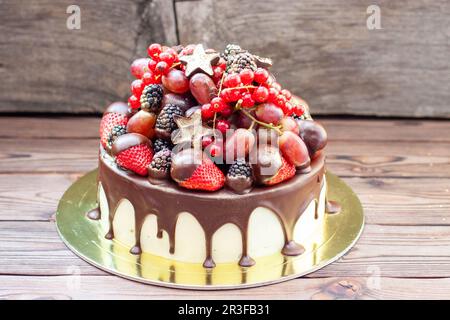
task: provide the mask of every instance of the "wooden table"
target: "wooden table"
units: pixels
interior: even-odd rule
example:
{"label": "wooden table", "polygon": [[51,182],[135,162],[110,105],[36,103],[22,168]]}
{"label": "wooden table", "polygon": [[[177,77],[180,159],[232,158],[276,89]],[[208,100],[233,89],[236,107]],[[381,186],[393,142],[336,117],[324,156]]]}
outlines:
{"label": "wooden table", "polygon": [[98,128],[99,118],[79,117],[0,117],[0,299],[31,298],[87,298],[166,299],[189,298],[324,299],[347,298],[379,299],[398,298],[450,298],[450,121],[327,119],[322,121],[328,130],[330,139],[327,149],[329,169],[344,179],[359,195],[365,209],[366,226],[361,238],[348,254],[334,263],[306,277],[271,286],[244,290],[204,292],[170,289],[136,283],[105,273],[76,257],[60,240],[55,229],[54,216],[58,200],[69,185],[85,172],[95,168],[97,164]]}

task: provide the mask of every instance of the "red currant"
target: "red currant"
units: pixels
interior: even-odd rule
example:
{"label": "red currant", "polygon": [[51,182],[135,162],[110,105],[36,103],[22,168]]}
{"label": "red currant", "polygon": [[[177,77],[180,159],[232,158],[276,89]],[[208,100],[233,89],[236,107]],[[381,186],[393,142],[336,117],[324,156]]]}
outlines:
{"label": "red currant", "polygon": [[252,83],[254,78],[254,73],[252,70],[248,69],[245,69],[241,71],[239,75],[243,84],[246,85],[248,85]]}
{"label": "red currant", "polygon": [[151,71],[155,71],[157,63],[158,62],[152,59],[150,59],[148,63],[148,67]]}
{"label": "red currant", "polygon": [[215,113],[216,112],[221,112],[226,106],[226,105],[222,98],[218,97],[216,97],[212,99],[210,103]]}
{"label": "red currant", "polygon": [[266,69],[260,68],[258,68],[254,73],[254,80],[259,83],[261,84],[266,83],[269,77],[269,73]]}
{"label": "red currant", "polygon": [[151,71],[144,73],[142,77],[142,81],[144,85],[147,85],[155,83],[155,80],[154,75]]}
{"label": "red currant", "polygon": [[284,106],[284,107],[283,111],[285,115],[289,115],[288,116],[293,114],[294,110],[294,108],[291,102],[287,101]]}
{"label": "red currant", "polygon": [[221,97],[223,101],[228,102],[234,102],[239,100],[240,98],[240,91],[239,89],[235,89],[225,88],[227,89],[223,89],[220,94],[220,99]]}
{"label": "red currant", "polygon": [[230,116],[232,114],[233,110],[229,105],[225,104],[225,106],[220,112],[221,115],[226,118]]}
{"label": "red currant", "polygon": [[302,116],[303,115],[305,111],[303,106],[301,105],[295,105],[293,109],[294,109],[294,113],[298,116]]}
{"label": "red currant", "polygon": [[201,110],[202,118],[206,120],[212,118],[214,115],[214,110],[211,105],[212,104],[208,104],[210,103],[202,105]]}
{"label": "red currant", "polygon": [[162,74],[167,74],[170,68],[170,66],[165,61],[161,61],[157,63],[156,68],[157,73]]}
{"label": "red currant", "polygon": [[133,76],[138,79],[142,77],[142,74],[148,70],[148,61],[151,59],[147,58],[141,58],[133,61],[130,67],[130,70]]}
{"label": "red currant", "polygon": [[140,106],[140,100],[135,96],[133,95],[128,98],[128,102],[129,106],[133,109],[138,109]]}
{"label": "red currant", "polygon": [[223,60],[222,56],[219,60],[219,61],[217,65],[219,67],[223,70],[227,69],[226,68],[227,63],[226,62],[224,58]]}
{"label": "red currant", "polygon": [[178,54],[175,49],[168,47],[170,48],[167,48],[164,52],[169,54],[174,58],[174,62],[177,62],[178,60]]}
{"label": "red currant", "polygon": [[282,91],[281,89],[281,94],[283,94],[286,98],[286,99],[290,100],[292,96],[291,92],[289,90],[285,89],[283,89]]}
{"label": "red currant", "polygon": [[241,80],[240,76],[237,74],[230,74],[226,76],[224,80],[223,85],[228,88],[232,88],[237,87],[242,83]]}
{"label": "red currant", "polygon": [[279,91],[281,91],[281,85],[279,83],[275,82],[273,84],[272,82],[272,87]]}
{"label": "red currant", "polygon": [[276,97],[275,103],[277,106],[283,110],[284,110],[285,104],[287,100],[286,97],[280,94]]}
{"label": "red currant", "polygon": [[153,59],[159,61],[159,55],[162,51],[162,47],[160,44],[154,43],[150,45],[147,50],[149,56]]}
{"label": "red currant", "polygon": [[275,102],[278,95],[279,95],[279,91],[276,89],[272,87],[270,88],[269,89],[268,101],[273,102]]}
{"label": "red currant", "polygon": [[215,68],[214,66],[213,73],[214,71],[213,78],[212,76],[214,82],[217,83],[220,81],[223,75],[223,71],[224,72],[220,67],[216,66]]}
{"label": "red currant", "polygon": [[230,123],[226,120],[217,120],[216,123],[216,129],[220,131],[224,136],[226,132],[230,127]]}
{"label": "red currant", "polygon": [[209,152],[212,157],[216,157],[221,155],[222,153],[222,147],[221,147],[217,144],[213,144],[209,146]]}
{"label": "red currant", "polygon": [[260,86],[253,92],[252,97],[256,102],[260,102],[261,103],[267,101],[269,94],[269,92],[267,88],[263,86]]}
{"label": "red currant", "polygon": [[131,85],[131,91],[134,96],[139,97],[140,97],[141,94],[145,86],[144,82],[142,80],[136,79],[138,80],[134,80]]}
{"label": "red currant", "polygon": [[242,98],[242,103],[241,105],[245,108],[249,108],[253,106],[254,106],[255,102],[256,101],[252,98],[252,94],[248,93],[245,93]]}
{"label": "red currant", "polygon": [[164,52],[163,52],[159,55],[160,61],[164,61],[165,62],[170,66],[174,63],[175,59],[175,57],[166,51]]}
{"label": "red currant", "polygon": [[209,145],[213,143],[214,140],[212,136],[203,136],[202,139],[202,148],[204,149],[209,146]]}

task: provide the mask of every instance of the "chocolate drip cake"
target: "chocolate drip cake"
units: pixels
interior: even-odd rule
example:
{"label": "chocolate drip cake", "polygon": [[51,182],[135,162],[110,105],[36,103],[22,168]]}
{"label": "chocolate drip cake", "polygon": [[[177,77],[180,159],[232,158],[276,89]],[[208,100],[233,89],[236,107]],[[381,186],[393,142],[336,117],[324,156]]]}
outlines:
{"label": "chocolate drip cake", "polygon": [[279,254],[290,256],[300,255],[311,248],[305,247],[311,237],[320,237],[323,230],[327,207],[334,212],[339,210],[338,203],[326,204],[325,159],[323,151],[328,138],[323,127],[312,119],[305,101],[282,88],[270,71],[272,60],[252,54],[236,45],[227,45],[222,53],[199,45],[169,47],[153,44],[148,47],[148,58],[137,59],[131,66],[131,72],[136,79],[131,84],[131,95],[128,104],[117,102],[107,108],[101,120],[98,186],[98,208],[88,213],[87,218],[101,221],[105,237],[129,247],[132,254],[150,254],[189,263],[200,263],[206,268],[212,268],[219,263],[235,263],[247,268],[255,264],[255,258]]}

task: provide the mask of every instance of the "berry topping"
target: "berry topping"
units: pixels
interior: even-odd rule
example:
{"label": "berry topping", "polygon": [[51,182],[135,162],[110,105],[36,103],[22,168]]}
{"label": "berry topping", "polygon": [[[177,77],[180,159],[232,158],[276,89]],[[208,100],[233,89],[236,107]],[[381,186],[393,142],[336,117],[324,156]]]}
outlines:
{"label": "berry topping", "polygon": [[187,92],[189,89],[189,80],[183,71],[176,69],[171,69],[169,72],[162,77],[162,82],[165,88],[172,92],[181,94]]}
{"label": "berry topping", "polygon": [[154,43],[150,45],[147,50],[148,54],[151,58],[155,60],[159,60],[159,55],[162,51],[162,47],[160,44]]}
{"label": "berry topping", "polygon": [[[202,161],[196,168],[188,178],[179,182],[179,186],[189,189],[201,190],[210,191],[215,191],[223,187],[225,181],[225,177],[221,170],[207,157],[203,156]],[[173,173],[173,167],[178,165],[177,157],[180,153],[174,156],[173,161],[171,173]]]}
{"label": "berry topping", "polygon": [[295,166],[289,163],[282,157],[282,165],[280,169],[278,171],[272,178],[265,181],[265,185],[274,185],[290,179],[295,176],[296,170]]}
{"label": "berry topping", "polygon": [[109,135],[107,143],[107,147],[110,149],[111,149],[113,142],[120,136],[127,133],[126,126],[122,125],[118,125],[114,126]]}
{"label": "berry topping", "polygon": [[148,64],[150,60],[151,59],[145,58],[141,58],[136,60],[131,64],[131,65],[130,69],[131,73],[135,78],[140,79],[145,72],[148,71]]}
{"label": "berry topping", "polygon": [[163,89],[161,85],[156,84],[152,84],[147,86],[143,89],[142,94],[140,97],[140,105],[143,110],[154,112],[158,112],[161,106],[161,102],[163,97]]}
{"label": "berry topping", "polygon": [[107,112],[109,113],[105,113],[101,120],[99,134],[100,132],[100,137],[102,146],[105,148],[109,147],[108,146],[108,140],[111,133],[114,127],[121,125],[122,126],[126,126],[128,121],[128,117],[126,114],[113,112]]}
{"label": "berry topping", "polygon": [[112,151],[118,166],[124,169],[132,171],[140,175],[145,176],[148,174],[147,169],[148,165],[151,163],[153,155],[153,151],[149,140],[143,136],[138,134],[128,133],[117,138],[113,144]]}
{"label": "berry topping", "polygon": [[131,94],[127,103],[112,104],[106,111],[101,121],[100,132],[102,146],[114,156],[119,167],[133,171],[141,175],[149,175],[153,183],[159,183],[159,178],[173,179],[183,188],[212,191],[220,189],[224,184],[237,193],[249,192],[254,184],[271,185],[287,180],[295,174],[306,174],[311,162],[321,155],[327,141],[326,133],[322,126],[312,120],[307,102],[281,86],[269,69],[272,65],[272,60],[255,55],[235,44],[228,44],[221,55],[212,49],[206,49],[201,45],[193,45],[170,47],[155,43],[148,47],[148,57],[133,61],[130,71],[136,79],[131,82]]}
{"label": "berry topping", "polygon": [[156,133],[158,138],[169,139],[173,131],[178,128],[174,118],[175,115],[179,116],[183,116],[185,114],[182,110],[178,105],[172,104],[166,104],[163,108],[157,118],[156,123]]}
{"label": "berry topping", "polygon": [[237,193],[241,194],[250,191],[251,187],[253,183],[253,175],[251,166],[243,159],[237,159],[229,168],[227,173],[226,180],[226,185]]}
{"label": "berry topping", "polygon": [[166,148],[155,153],[151,162],[148,168],[149,177],[157,179],[162,179],[168,177],[170,173],[171,161],[171,151]]}
{"label": "berry topping", "polygon": [[258,83],[262,84],[266,83],[269,77],[269,72],[265,69],[261,68],[258,68],[254,73],[254,81],[256,81]]}
{"label": "berry topping", "polygon": [[130,133],[137,133],[141,134],[150,139],[154,138],[155,132],[154,128],[156,120],[156,116],[155,113],[144,111],[146,110],[140,110],[130,118],[127,124],[127,131]]}
{"label": "berry topping", "polygon": [[171,150],[173,148],[173,144],[170,141],[158,138],[153,142],[153,148],[155,152],[158,152],[165,149]]}

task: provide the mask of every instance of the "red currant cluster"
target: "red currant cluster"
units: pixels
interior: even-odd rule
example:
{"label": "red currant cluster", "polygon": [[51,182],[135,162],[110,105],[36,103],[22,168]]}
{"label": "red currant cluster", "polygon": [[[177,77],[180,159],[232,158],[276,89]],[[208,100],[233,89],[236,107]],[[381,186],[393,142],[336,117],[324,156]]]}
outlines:
{"label": "red currant cluster", "polygon": [[137,109],[140,105],[140,97],[145,86],[152,84],[160,84],[162,81],[162,76],[167,74],[171,68],[179,67],[181,70],[184,66],[179,63],[177,52],[172,48],[159,45],[161,44],[154,43],[149,46],[147,50],[148,56],[151,58],[144,58],[135,60],[131,66],[131,72],[136,79],[131,83],[131,92],[132,94],[127,101],[132,109]]}
{"label": "red currant cluster", "polygon": [[250,69],[245,69],[237,73],[226,74],[225,70],[226,64],[223,62],[214,68],[214,74],[213,79],[217,84],[219,88],[219,92],[218,97],[214,98],[211,102],[202,106],[202,115],[205,120],[212,118],[217,114],[219,114],[226,118],[233,112],[233,106],[239,101],[239,107],[250,109],[257,104],[268,103],[273,104],[282,110],[284,115],[289,116],[294,114],[300,116],[304,114],[304,109],[302,105],[293,103],[291,99],[292,95],[290,91],[286,89],[282,89],[279,83],[275,82],[273,78],[265,68],[259,68],[254,71]]}

